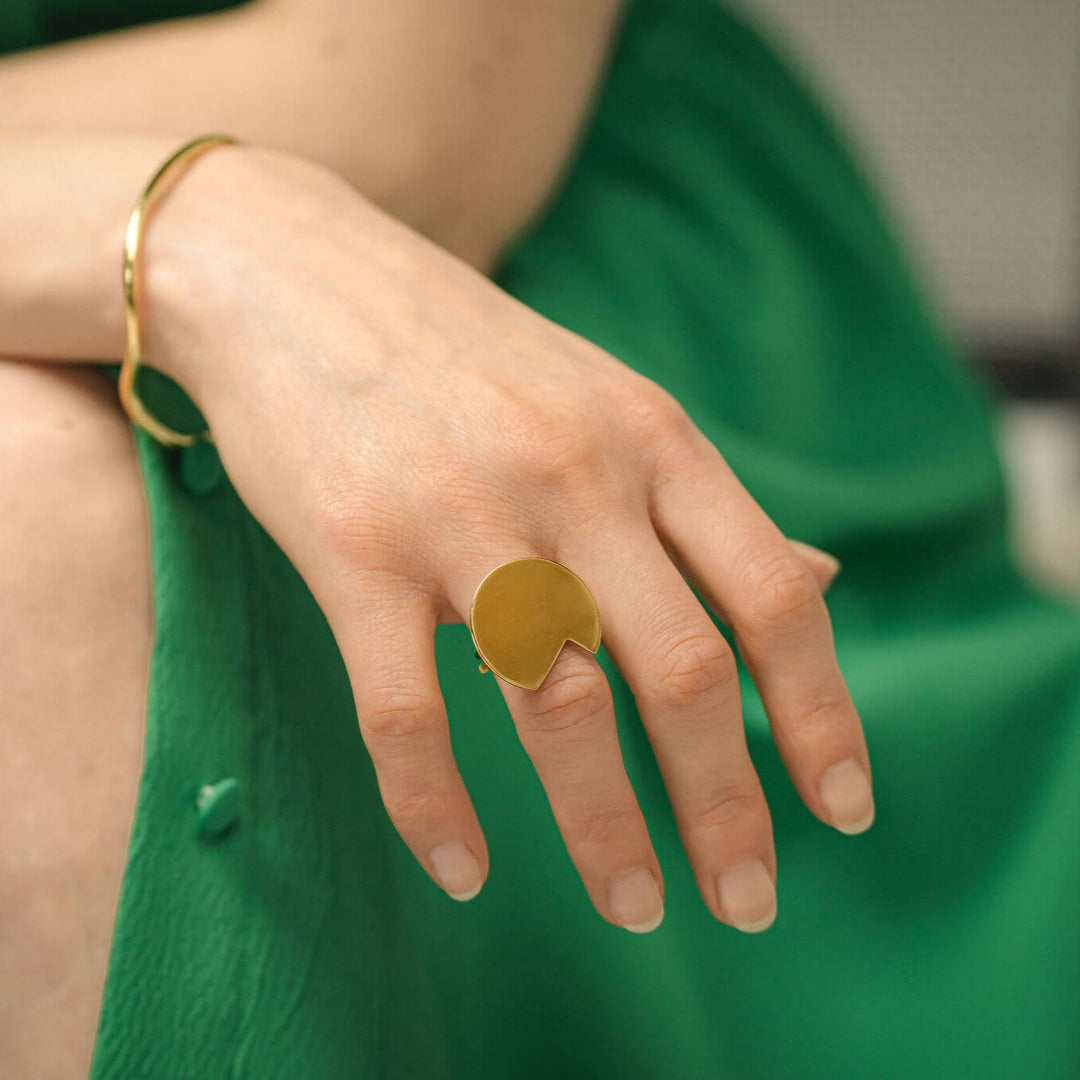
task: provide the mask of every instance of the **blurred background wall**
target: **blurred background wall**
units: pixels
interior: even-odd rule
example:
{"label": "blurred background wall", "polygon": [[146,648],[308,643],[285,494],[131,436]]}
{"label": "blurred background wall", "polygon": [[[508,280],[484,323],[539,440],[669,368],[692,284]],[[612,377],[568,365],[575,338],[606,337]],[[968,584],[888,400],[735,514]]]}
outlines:
{"label": "blurred background wall", "polygon": [[934,298],[968,355],[1001,392],[999,439],[1015,513],[1014,540],[1031,574],[1080,598],[1080,0],[744,0],[800,56],[854,136],[900,222]]}

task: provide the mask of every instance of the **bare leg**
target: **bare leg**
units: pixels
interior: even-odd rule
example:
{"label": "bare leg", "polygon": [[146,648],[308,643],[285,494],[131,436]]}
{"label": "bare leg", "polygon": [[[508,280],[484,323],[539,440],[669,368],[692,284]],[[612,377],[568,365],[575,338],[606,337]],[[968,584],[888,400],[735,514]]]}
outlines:
{"label": "bare leg", "polygon": [[86,368],[0,360],[0,927],[0,1076],[55,1080],[87,1076],[141,764],[145,700],[152,627],[147,512],[129,426],[106,379]]}

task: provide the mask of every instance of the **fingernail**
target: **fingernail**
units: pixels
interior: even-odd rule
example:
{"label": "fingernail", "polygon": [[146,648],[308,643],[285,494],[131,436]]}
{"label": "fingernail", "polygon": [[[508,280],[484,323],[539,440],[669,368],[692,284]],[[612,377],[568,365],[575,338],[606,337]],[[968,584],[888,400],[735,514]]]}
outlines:
{"label": "fingernail", "polygon": [[651,872],[646,867],[637,867],[611,880],[608,893],[611,913],[621,926],[634,933],[647,933],[657,928],[663,917],[663,904],[657,884]]}
{"label": "fingernail", "polygon": [[718,875],[718,890],[720,909],[725,920],[741,931],[748,933],[756,933],[767,929],[775,920],[777,909],[775,887],[766,867],[760,858],[736,865]]}
{"label": "fingernail", "polygon": [[461,901],[470,900],[478,894],[483,884],[481,869],[477,860],[466,845],[458,840],[442,844],[433,849],[430,854],[436,877],[443,888],[453,899]]}
{"label": "fingernail", "polygon": [[822,591],[826,591],[841,569],[841,563],[835,556],[828,552],[807,543],[789,538],[789,544],[803,557],[817,563],[821,570],[820,574],[816,574]]}
{"label": "fingernail", "polygon": [[831,766],[824,771],[819,782],[819,793],[834,826],[843,833],[853,835],[865,832],[873,822],[875,813],[873,797],[868,779],[862,767],[854,759],[846,759]]}
{"label": "fingernail", "polygon": [[823,560],[828,566],[827,574],[825,582],[822,587],[823,591],[829,587],[841,569],[841,563],[836,557],[817,548]]}

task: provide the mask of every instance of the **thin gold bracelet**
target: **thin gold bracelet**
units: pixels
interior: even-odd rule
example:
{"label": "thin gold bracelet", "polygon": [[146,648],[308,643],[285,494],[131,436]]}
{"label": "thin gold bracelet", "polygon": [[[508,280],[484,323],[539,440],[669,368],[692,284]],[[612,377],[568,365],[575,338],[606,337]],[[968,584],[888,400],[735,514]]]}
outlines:
{"label": "thin gold bracelet", "polygon": [[137,307],[137,257],[143,231],[155,204],[154,195],[166,177],[182,162],[188,164],[216,145],[242,143],[236,137],[225,134],[211,134],[194,138],[181,146],[156,171],[140,195],[128,219],[123,250],[123,291],[125,308],[126,342],[120,369],[118,387],[121,404],[131,420],[158,441],[168,446],[190,446],[201,440],[213,443],[210,431],[191,433],[178,432],[163,424],[148,411],[136,392],[135,381],[138,368],[144,361],[141,347]]}

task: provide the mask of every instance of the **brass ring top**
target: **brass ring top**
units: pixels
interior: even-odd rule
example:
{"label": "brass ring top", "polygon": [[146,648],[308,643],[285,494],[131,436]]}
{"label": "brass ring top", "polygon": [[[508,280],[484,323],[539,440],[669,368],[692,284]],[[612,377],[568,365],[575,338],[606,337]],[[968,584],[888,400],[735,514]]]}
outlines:
{"label": "brass ring top", "polygon": [[497,566],[478,584],[470,609],[470,630],[484,671],[489,670],[503,680],[526,689],[538,689],[567,641],[572,641],[595,654],[601,642],[600,614],[595,599],[586,584],[569,568],[553,560],[531,557],[513,560]]}

